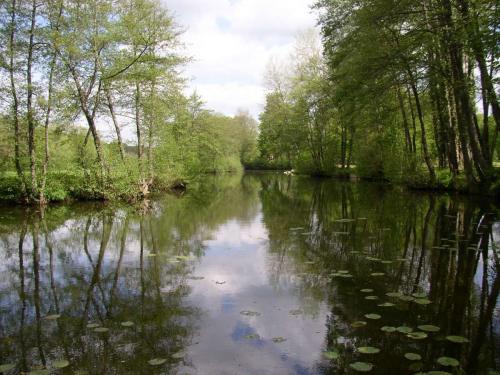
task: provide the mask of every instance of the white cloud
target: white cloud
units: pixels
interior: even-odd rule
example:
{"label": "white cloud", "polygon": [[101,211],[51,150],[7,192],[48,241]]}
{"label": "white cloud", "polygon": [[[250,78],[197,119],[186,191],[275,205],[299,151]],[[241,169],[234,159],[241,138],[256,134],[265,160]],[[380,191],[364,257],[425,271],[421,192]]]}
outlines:
{"label": "white cloud", "polygon": [[195,59],[187,68],[187,75],[191,79],[189,89],[198,91],[209,108],[232,116],[238,108],[248,108],[255,117],[262,109],[264,98],[263,75],[267,63],[272,56],[284,58],[292,51],[294,39],[298,32],[315,26],[315,17],[310,8],[311,0],[164,0],[164,4],[172,13],[180,25],[186,29],[183,39],[186,45],[186,53]]}

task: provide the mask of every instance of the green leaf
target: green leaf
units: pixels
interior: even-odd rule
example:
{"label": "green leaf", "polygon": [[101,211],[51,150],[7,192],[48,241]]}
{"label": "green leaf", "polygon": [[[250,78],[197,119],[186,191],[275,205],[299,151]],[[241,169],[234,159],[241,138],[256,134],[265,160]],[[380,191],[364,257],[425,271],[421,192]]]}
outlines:
{"label": "green leaf", "polygon": [[153,366],[159,366],[164,364],[165,362],[166,364],[167,359],[163,358],[156,358],[149,360],[148,363]]}
{"label": "green leaf", "polygon": [[70,365],[69,361],[68,361],[64,359],[60,359],[53,362],[53,365],[54,367],[59,369],[64,368]]}
{"label": "green leaf", "polygon": [[396,327],[388,326],[384,326],[380,328],[381,331],[389,333],[392,333],[396,331]]}
{"label": "green leaf", "polygon": [[42,319],[49,320],[56,320],[60,318],[62,316],[59,314],[54,314],[46,316]]}
{"label": "green leaf", "polygon": [[411,353],[411,352],[409,353],[405,353],[404,356],[407,359],[411,361],[418,361],[422,359],[421,355],[420,355],[416,353]]}
{"label": "green leaf", "polygon": [[460,362],[457,360],[453,358],[449,357],[441,357],[437,359],[437,361],[440,365],[445,366],[455,367],[460,365]]}
{"label": "green leaf", "polygon": [[422,331],[429,332],[436,332],[440,331],[440,328],[436,326],[432,325],[419,325],[418,328],[419,329]]}
{"label": "green leaf", "polygon": [[99,333],[107,333],[109,330],[109,328],[103,327],[98,327],[94,329],[94,332]]}
{"label": "green leaf", "polygon": [[423,332],[412,332],[407,334],[407,337],[412,339],[419,340],[424,339],[428,337],[427,333]]}
{"label": "green leaf", "polygon": [[356,371],[361,372],[368,372],[372,370],[373,368],[373,364],[364,362],[356,362],[349,365],[349,366]]}
{"label": "green leaf", "polygon": [[336,351],[325,351],[324,353],[323,351],[323,356],[328,359],[332,360],[340,358],[339,357],[339,353]]}
{"label": "green leaf", "polygon": [[130,327],[134,326],[134,322],[130,321],[124,321],[126,322],[122,322],[121,325],[121,326],[126,327]]}
{"label": "green leaf", "polygon": [[469,341],[468,339],[462,336],[452,335],[448,336],[446,336],[446,340],[450,341],[450,342],[462,344],[463,343],[468,343]]}
{"label": "green leaf", "polygon": [[414,330],[410,327],[405,326],[401,326],[397,328],[397,331],[401,333],[407,334],[412,332]]}
{"label": "green leaf", "polygon": [[363,293],[371,293],[375,290],[371,289],[361,289],[360,291]]}
{"label": "green leaf", "polygon": [[360,353],[367,354],[376,354],[380,352],[380,349],[373,347],[368,346],[366,347],[359,347],[358,350]]}
{"label": "green leaf", "polygon": [[368,314],[363,315],[368,319],[375,320],[377,320],[381,318],[381,315],[372,313]]}
{"label": "green leaf", "polygon": [[363,327],[367,325],[367,322],[363,321],[356,321],[352,323],[351,322],[351,326],[354,328],[358,328]]}

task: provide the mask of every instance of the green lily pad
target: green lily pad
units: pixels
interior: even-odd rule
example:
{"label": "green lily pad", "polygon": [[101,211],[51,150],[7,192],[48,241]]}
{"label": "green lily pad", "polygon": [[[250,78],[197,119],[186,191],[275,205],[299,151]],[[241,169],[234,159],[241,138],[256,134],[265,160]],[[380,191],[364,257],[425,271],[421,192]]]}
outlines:
{"label": "green lily pad", "polygon": [[361,372],[368,372],[372,370],[373,368],[373,364],[364,362],[356,362],[349,365],[349,366],[356,371]]}
{"label": "green lily pad", "polygon": [[0,366],[0,373],[4,373],[9,371],[15,368],[15,364],[3,364],[1,365]]}
{"label": "green lily pad", "polygon": [[62,316],[59,314],[54,314],[46,316],[42,319],[47,320],[56,320],[60,318]]}
{"label": "green lily pad", "polygon": [[185,357],[186,353],[184,351],[180,351],[178,352],[177,352],[171,355],[172,358],[176,359],[180,359]]}
{"label": "green lily pad", "polygon": [[469,341],[468,339],[462,336],[452,335],[448,336],[446,336],[446,340],[450,341],[450,342],[462,344],[463,343],[468,343]]}
{"label": "green lily pad", "polygon": [[427,333],[423,332],[411,332],[407,334],[407,337],[412,339],[419,340],[424,339],[428,337]]}
{"label": "green lily pad", "polygon": [[437,361],[440,365],[445,366],[455,367],[460,365],[460,362],[454,358],[448,357],[441,357],[437,359]]}
{"label": "green lily pad", "polygon": [[432,303],[429,299],[423,298],[416,298],[418,299],[414,299],[413,302],[421,305],[427,305]]}
{"label": "green lily pad", "polygon": [[354,328],[358,328],[363,327],[367,325],[367,322],[363,321],[356,321],[352,323],[351,322],[351,326]]}
{"label": "green lily pad", "polygon": [[379,272],[374,272],[376,273],[371,273],[371,276],[376,277],[386,276],[385,275],[385,273]]}
{"label": "green lily pad", "polygon": [[258,312],[246,310],[244,310],[240,312],[241,315],[248,316],[258,316],[262,315]]}
{"label": "green lily pad", "polygon": [[436,326],[432,325],[419,325],[418,328],[419,329],[422,331],[429,332],[436,332],[440,331],[440,328]]}
{"label": "green lily pad", "polygon": [[426,298],[427,296],[427,294],[425,293],[413,293],[412,296],[416,298]]}
{"label": "green lily pad", "polygon": [[103,327],[98,327],[94,329],[94,332],[99,333],[105,333],[109,331],[109,328]]}
{"label": "green lily pad", "polygon": [[375,320],[377,320],[381,318],[381,315],[372,313],[368,314],[363,315],[368,319]]}
{"label": "green lily pad", "polygon": [[281,337],[273,337],[272,340],[274,343],[281,343],[286,341],[288,339]]}
{"label": "green lily pad", "polygon": [[371,289],[361,289],[360,291],[363,293],[371,293],[375,290]]}
{"label": "green lily pad", "polygon": [[88,323],[86,327],[90,329],[92,329],[100,327],[100,324],[96,323]]}
{"label": "green lily pad", "polygon": [[251,340],[258,339],[261,337],[257,334],[247,334],[249,335],[245,335],[244,338],[247,339]]}
{"label": "green lily pad", "polygon": [[378,300],[378,296],[366,296],[365,299],[368,300]]}
{"label": "green lily pad", "polygon": [[398,292],[390,292],[386,293],[386,296],[391,297],[399,298],[402,297],[402,294]]}
{"label": "green lily pad", "polygon": [[64,359],[60,359],[53,362],[53,367],[57,368],[58,369],[64,368],[70,365],[69,361],[68,361]]}
{"label": "green lily pad", "polygon": [[325,351],[324,353],[323,351],[323,356],[328,359],[332,360],[340,358],[339,357],[339,353],[336,351]]}
{"label": "green lily pad", "polygon": [[409,353],[405,353],[404,356],[407,359],[411,361],[420,361],[422,359],[421,355],[420,355],[416,353],[411,353],[411,352]]}
{"label": "green lily pad", "polygon": [[418,371],[422,370],[422,369],[424,365],[422,362],[412,362],[408,368],[410,371],[415,372],[413,371]]}
{"label": "green lily pad", "polygon": [[148,364],[149,364],[153,366],[159,366],[164,364],[165,362],[166,364],[167,359],[163,358],[155,358],[150,360],[149,359]]}
{"label": "green lily pad", "polygon": [[393,261],[388,260],[384,260],[380,262],[383,264],[387,264],[385,265],[390,264],[394,263],[393,262]]}
{"label": "green lily pad", "polygon": [[398,298],[402,301],[409,302],[410,302],[414,300],[415,298],[411,296],[407,296],[403,295]]}
{"label": "green lily pad", "polygon": [[122,322],[121,325],[121,326],[126,327],[130,327],[134,326],[134,322],[130,321],[124,321],[126,322]]}
{"label": "green lily pad", "polygon": [[366,347],[359,347],[358,350],[360,353],[367,354],[376,354],[380,352],[380,349],[373,347],[368,346]]}
{"label": "green lily pad", "polygon": [[395,304],[388,302],[384,302],[386,303],[378,304],[379,307],[391,307],[395,306]]}
{"label": "green lily pad", "polygon": [[397,331],[401,333],[407,334],[412,332],[414,330],[410,327],[405,326],[401,326],[397,328]]}
{"label": "green lily pad", "polygon": [[381,331],[389,333],[392,333],[396,331],[396,327],[388,326],[384,326],[380,328]]}
{"label": "green lily pad", "polygon": [[38,370],[33,370],[29,372],[28,371],[28,375],[50,375],[51,371],[48,369],[36,369]]}
{"label": "green lily pad", "polygon": [[337,273],[342,274],[349,274],[349,271],[347,270],[340,270],[338,271],[337,272]]}

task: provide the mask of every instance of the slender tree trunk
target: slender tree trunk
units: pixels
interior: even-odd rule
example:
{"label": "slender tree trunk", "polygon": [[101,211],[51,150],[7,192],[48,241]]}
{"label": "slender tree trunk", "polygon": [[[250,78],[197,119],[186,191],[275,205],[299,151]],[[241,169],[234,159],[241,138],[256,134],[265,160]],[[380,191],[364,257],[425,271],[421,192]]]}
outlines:
{"label": "slender tree trunk", "polygon": [[135,83],[135,119],[136,125],[137,147],[137,152],[139,172],[141,179],[142,177],[143,170],[142,161],[142,144],[141,135],[140,112],[140,103],[141,99],[140,94],[140,87],[139,83]]}
{"label": "slender tree trunk", "polygon": [[34,56],[34,37],[36,22],[37,5],[36,0],[33,0],[32,3],[30,32],[29,33],[29,40],[27,62],[27,113],[28,135],[28,148],[30,164],[30,175],[31,179],[30,200],[38,198],[38,186],[36,168],[35,130],[33,103],[33,93],[32,70]]}
{"label": "slender tree trunk", "polygon": [[124,153],[121,132],[115,113],[113,101],[109,87],[106,83],[104,86],[104,91],[106,96],[107,104],[109,110],[111,115],[117,138],[117,141],[121,158],[123,162],[124,160]]}
{"label": "slender tree trunk", "polygon": [[413,152],[412,148],[412,144],[407,115],[404,103],[403,96],[402,98],[400,87],[398,86],[396,90],[397,90],[397,95],[400,109],[403,121],[404,130],[405,136],[405,142],[406,148],[409,153]]}

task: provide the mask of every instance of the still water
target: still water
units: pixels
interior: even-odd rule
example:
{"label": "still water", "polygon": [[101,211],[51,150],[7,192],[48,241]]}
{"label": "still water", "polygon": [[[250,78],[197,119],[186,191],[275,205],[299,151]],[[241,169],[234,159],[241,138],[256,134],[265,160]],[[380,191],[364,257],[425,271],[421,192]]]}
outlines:
{"label": "still water", "polygon": [[493,201],[440,195],[410,193],[373,184],[353,183],[269,174],[209,178],[191,186],[183,197],[167,196],[151,201],[148,208],[87,204],[52,206],[41,215],[14,207],[0,207],[0,373],[11,374],[356,374],[365,371],[372,374],[497,374],[500,367],[500,312],[498,298],[500,286],[500,211]]}

